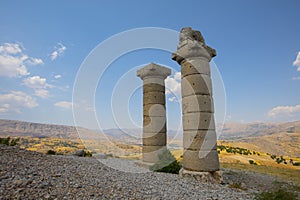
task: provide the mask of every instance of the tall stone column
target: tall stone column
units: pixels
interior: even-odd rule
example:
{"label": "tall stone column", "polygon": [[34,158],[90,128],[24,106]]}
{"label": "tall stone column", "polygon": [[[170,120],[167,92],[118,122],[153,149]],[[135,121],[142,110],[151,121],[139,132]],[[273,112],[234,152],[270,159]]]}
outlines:
{"label": "tall stone column", "polygon": [[212,94],[212,83],[210,75],[210,60],[216,55],[216,51],[205,44],[204,39],[199,31],[195,31],[188,27],[181,30],[179,44],[176,52],[172,54],[172,59],[178,62],[181,66],[182,107],[183,125],[183,145],[184,149],[183,160],[183,168],[180,172],[180,176],[191,176],[205,182],[221,182],[222,180],[221,172],[219,170],[219,161],[217,149],[214,115],[214,108]]}
{"label": "tall stone column", "polygon": [[158,160],[158,156],[162,151],[166,149],[166,142],[167,138],[166,133],[167,130],[166,125],[165,95],[165,86],[164,79],[171,74],[171,70],[153,63],[150,64],[142,68],[137,71],[137,76],[143,80],[143,158],[142,156],[143,162],[152,163],[156,163]]}

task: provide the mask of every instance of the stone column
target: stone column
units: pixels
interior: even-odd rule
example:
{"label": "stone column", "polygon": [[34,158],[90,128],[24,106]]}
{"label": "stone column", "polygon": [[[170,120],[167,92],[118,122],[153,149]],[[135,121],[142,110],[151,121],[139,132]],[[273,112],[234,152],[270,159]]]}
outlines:
{"label": "stone column", "polygon": [[183,125],[183,145],[184,149],[183,160],[183,168],[180,172],[180,176],[191,176],[205,182],[221,182],[222,180],[221,172],[219,170],[219,161],[217,149],[214,115],[214,108],[212,94],[212,83],[210,75],[210,67],[209,63],[212,57],[216,56],[216,51],[205,44],[205,42],[200,32],[191,29],[190,27],[181,29],[179,44],[176,52],[172,54],[172,59],[178,62],[181,66],[182,107]]}
{"label": "stone column", "polygon": [[164,79],[171,74],[171,70],[153,63],[150,64],[142,68],[137,71],[137,76],[143,80],[143,158],[143,162],[152,163],[156,163],[158,160],[158,156],[162,151],[166,149],[166,142],[167,138],[166,133],[167,130],[166,125],[165,95],[165,86]]}

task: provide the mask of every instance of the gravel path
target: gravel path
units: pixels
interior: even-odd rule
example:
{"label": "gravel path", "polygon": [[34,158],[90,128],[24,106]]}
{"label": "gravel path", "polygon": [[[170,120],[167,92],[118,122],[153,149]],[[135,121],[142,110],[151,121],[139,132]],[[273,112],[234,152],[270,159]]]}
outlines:
{"label": "gravel path", "polygon": [[[0,159],[0,199],[121,199],[203,199],[207,200],[228,199],[253,199],[253,193],[256,191],[255,187],[244,190],[234,188],[230,188],[228,184],[218,185],[200,183],[190,179],[183,179],[176,175],[171,174],[147,172],[148,173],[134,173],[124,172],[105,166],[109,163],[117,164],[123,168],[126,167],[133,172],[142,172],[147,170],[134,165],[133,161],[118,159],[107,159],[100,162],[96,159],[88,158],[57,156],[44,155],[39,153],[21,150],[17,147],[12,147],[0,145],[1,154]],[[240,177],[239,174],[235,175],[236,172],[225,172],[224,178],[227,183],[234,182],[236,178]],[[245,178],[251,181],[251,175]]]}
{"label": "gravel path", "polygon": [[124,172],[135,173],[145,173],[150,172],[148,169],[141,167],[135,164],[136,161],[134,160],[123,159],[115,158],[109,158],[105,159],[98,159],[98,161],[107,166],[116,170]]}

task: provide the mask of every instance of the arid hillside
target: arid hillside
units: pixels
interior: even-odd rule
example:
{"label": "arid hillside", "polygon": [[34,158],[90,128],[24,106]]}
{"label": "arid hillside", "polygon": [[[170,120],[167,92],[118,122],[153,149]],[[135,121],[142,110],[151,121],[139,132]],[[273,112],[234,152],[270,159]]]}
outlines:
{"label": "arid hillside", "polygon": [[[268,153],[292,157],[300,157],[300,121],[294,121],[296,122],[280,123],[251,123],[247,124],[235,123],[229,123],[225,125],[221,134],[220,135],[219,140],[231,146],[235,146]],[[80,132],[80,138],[87,144],[94,149],[104,149],[99,147],[104,142],[106,147],[108,140],[114,144],[125,145],[127,150],[130,146],[140,146],[142,141],[140,139],[142,131],[138,129],[119,130],[115,129],[104,130],[104,134],[98,131],[77,127],[61,125],[46,124],[9,120],[0,120],[0,136],[44,138],[57,138],[74,140],[79,139],[78,129]],[[180,148],[182,144],[182,135],[177,133],[176,131],[168,130],[169,145],[173,148]],[[113,154],[113,148],[109,148],[109,152]]]}

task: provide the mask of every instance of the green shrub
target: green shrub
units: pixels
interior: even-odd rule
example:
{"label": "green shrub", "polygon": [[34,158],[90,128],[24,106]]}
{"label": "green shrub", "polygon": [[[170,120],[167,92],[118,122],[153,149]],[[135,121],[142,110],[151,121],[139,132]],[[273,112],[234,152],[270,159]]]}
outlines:
{"label": "green shrub", "polygon": [[258,165],[257,164],[254,160],[249,160],[249,163],[254,165]]}
{"label": "green shrub", "polygon": [[283,159],[281,158],[276,158],[276,161],[279,165],[282,161],[283,163]]}
{"label": "green shrub", "polygon": [[300,162],[295,162],[294,164],[293,162],[293,166],[300,166]]}
{"label": "green shrub", "polygon": [[14,146],[17,145],[20,140],[20,138],[15,138],[17,139],[12,139],[10,142],[10,146]]}
{"label": "green shrub", "polygon": [[6,137],[8,138],[0,138],[0,144],[9,145],[9,143],[10,137]]}
{"label": "green shrub", "polygon": [[0,138],[0,144],[9,145],[9,146],[13,146],[17,145],[20,139],[20,138],[11,139],[9,136],[6,138]]}
{"label": "green shrub", "polygon": [[264,192],[260,194],[258,194],[255,198],[255,200],[296,200],[297,196],[296,194],[292,192],[288,192],[282,189],[280,189],[274,192]]}
{"label": "green shrub", "polygon": [[92,157],[92,153],[89,151],[85,151],[84,153],[84,157]]}
{"label": "green shrub", "polygon": [[157,156],[159,156],[159,161],[153,165],[149,168],[151,171],[160,172],[170,173],[175,174],[179,174],[179,172],[181,168],[181,166],[174,156],[173,156],[169,150],[166,150]]}
{"label": "green shrub", "polygon": [[46,153],[46,154],[51,155],[56,155],[56,152],[53,150],[48,150]]}

